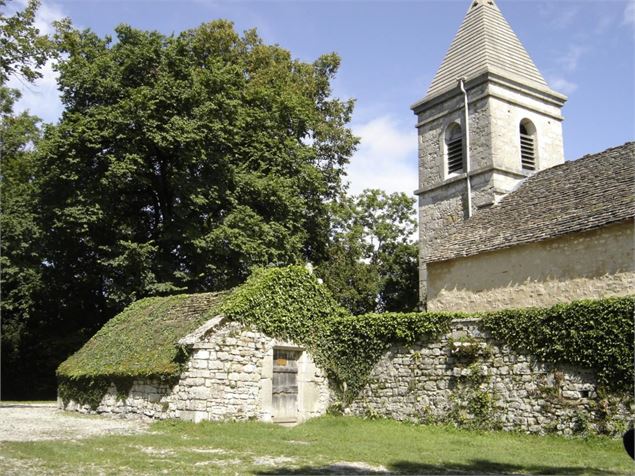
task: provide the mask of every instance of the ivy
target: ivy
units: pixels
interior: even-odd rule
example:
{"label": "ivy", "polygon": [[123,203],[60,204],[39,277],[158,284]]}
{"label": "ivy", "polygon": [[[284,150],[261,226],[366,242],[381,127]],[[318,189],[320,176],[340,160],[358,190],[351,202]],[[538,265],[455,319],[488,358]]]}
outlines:
{"label": "ivy", "polygon": [[333,320],[321,341],[321,358],[326,362],[330,377],[339,383],[342,398],[345,404],[350,403],[364,386],[373,367],[390,347],[397,344],[411,345],[418,341],[431,340],[449,330],[451,319],[465,317],[461,314],[418,312],[420,313],[391,313],[350,316]]}
{"label": "ivy", "polygon": [[485,314],[482,320],[484,326],[494,338],[520,353],[532,355],[543,361],[554,364],[564,364],[593,369],[599,385],[611,391],[624,391],[632,393],[634,376],[633,364],[635,335],[633,324],[633,318],[635,307],[635,296],[626,297],[576,301],[568,304],[559,304],[546,309],[535,308],[506,310]]}
{"label": "ivy", "polygon": [[316,362],[337,383],[344,402],[350,401],[363,387],[374,365],[391,345],[398,343],[406,345],[440,334],[448,330],[452,318],[466,317],[462,314],[436,313],[391,313],[351,316],[338,305],[326,287],[318,282],[305,268],[298,266],[283,268],[268,268],[257,270],[243,286],[237,288],[225,301],[220,310],[229,318],[239,321],[273,337],[290,340],[305,347],[312,355]]}
{"label": "ivy", "polygon": [[111,384],[105,378],[79,378],[73,379],[58,376],[58,394],[65,406],[72,400],[83,406],[88,405],[92,410],[96,410]]}
{"label": "ivy", "polygon": [[234,290],[221,306],[220,312],[228,318],[255,327],[263,333],[279,338],[289,340],[314,347],[330,321],[348,313],[338,305],[326,287],[318,282],[316,278],[306,269],[300,266],[292,266],[283,268],[267,268],[257,269],[244,284]]}
{"label": "ivy", "polygon": [[[126,379],[136,377],[176,378],[187,357],[176,345],[177,340],[214,315],[220,314],[275,338],[291,341],[304,347],[313,357],[317,365],[325,371],[339,394],[341,409],[352,401],[365,386],[375,364],[393,345],[410,346],[418,342],[430,342],[449,331],[452,319],[478,317],[494,339],[518,352],[552,364],[566,364],[594,369],[600,386],[612,391],[632,390],[633,374],[633,321],[634,297],[575,302],[546,309],[518,309],[479,314],[428,312],[370,314],[353,316],[337,304],[327,288],[301,265],[282,268],[266,268],[255,271],[245,283],[228,294],[183,296],[139,301],[110,322],[74,356],[59,367],[60,395],[64,400],[75,392],[86,393],[79,401],[93,403],[99,393],[107,391],[99,379],[108,377],[123,395],[130,384]],[[454,349],[464,357],[463,364],[467,365],[489,355],[490,350],[468,338],[450,341]],[[474,402],[474,408],[480,411],[490,407],[482,399]],[[141,362],[135,346],[144,338],[141,351],[147,359]],[[159,324],[163,331],[155,332]]]}

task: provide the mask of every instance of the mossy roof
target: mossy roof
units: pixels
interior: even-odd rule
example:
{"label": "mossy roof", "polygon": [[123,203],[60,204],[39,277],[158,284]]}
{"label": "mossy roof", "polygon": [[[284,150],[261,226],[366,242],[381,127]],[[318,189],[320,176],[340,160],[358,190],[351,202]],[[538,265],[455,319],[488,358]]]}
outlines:
{"label": "mossy roof", "polygon": [[58,376],[70,378],[119,377],[152,377],[167,378],[178,375],[180,371],[179,359],[180,355],[178,340],[193,331],[208,320],[216,315],[227,293],[201,293],[197,294],[145,298],[135,302],[105,324],[83,347],[60,365],[57,370]]}

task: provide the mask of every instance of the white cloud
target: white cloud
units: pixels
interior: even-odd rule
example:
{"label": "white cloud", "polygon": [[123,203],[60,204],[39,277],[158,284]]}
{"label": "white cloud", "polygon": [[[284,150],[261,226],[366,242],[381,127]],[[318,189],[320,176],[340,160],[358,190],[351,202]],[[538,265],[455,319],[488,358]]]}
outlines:
{"label": "white cloud", "polygon": [[570,6],[564,7],[555,3],[548,3],[542,2],[538,4],[539,14],[544,18],[549,26],[555,29],[566,29],[576,21],[579,11],[579,7],[575,6]]}
{"label": "white cloud", "polygon": [[[37,116],[48,122],[56,122],[63,109],[57,88],[57,74],[54,70],[50,61],[40,70],[42,78],[31,84],[17,77],[10,78],[7,86],[21,90],[22,96],[15,106],[16,113],[27,110],[32,114]],[[54,33],[53,22],[65,18],[62,9],[56,4],[43,1],[36,14],[35,23],[41,34],[50,34]],[[27,0],[18,0],[15,4],[16,9],[21,9],[27,4]]]}
{"label": "white cloud", "polygon": [[635,27],[635,1],[630,0],[628,3],[624,11],[624,16],[623,23],[625,24],[634,25]]}
{"label": "white cloud", "polygon": [[549,78],[548,81],[549,84],[553,89],[566,95],[569,95],[576,91],[579,86],[575,83],[569,81],[562,77],[555,76]]}
{"label": "white cloud", "polygon": [[15,106],[15,112],[29,111],[32,114],[41,118],[46,122],[56,122],[59,118],[63,110],[63,108],[57,88],[57,81],[58,73],[53,70],[52,62],[48,61],[40,71],[43,77],[31,84],[14,76],[9,79],[7,85],[11,88],[19,89],[22,94],[22,96]]}
{"label": "white cloud", "polygon": [[578,66],[580,60],[583,55],[587,52],[588,48],[580,45],[569,45],[567,52],[561,57],[560,57],[558,61],[564,70],[568,72],[572,72],[576,70]]}
{"label": "white cloud", "polygon": [[358,194],[367,188],[379,188],[389,193],[396,192],[404,192],[411,196],[413,191],[417,188],[418,179],[417,160],[417,135],[413,124],[401,125],[392,116],[382,116],[368,122],[352,126],[354,134],[360,138],[358,149],[352,158],[348,168],[349,194]]}
{"label": "white cloud", "polygon": [[552,88],[567,95],[574,93],[578,89],[578,84],[567,79],[566,76],[572,75],[578,68],[582,57],[589,51],[589,47],[578,44],[573,44],[568,46],[566,53],[556,59],[558,67],[553,69],[552,73],[547,75],[548,82]]}

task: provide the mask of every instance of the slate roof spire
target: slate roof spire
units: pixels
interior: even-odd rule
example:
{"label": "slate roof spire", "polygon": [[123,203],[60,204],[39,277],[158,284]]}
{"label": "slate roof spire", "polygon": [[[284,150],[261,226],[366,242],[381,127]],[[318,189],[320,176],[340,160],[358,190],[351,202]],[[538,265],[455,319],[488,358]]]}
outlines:
{"label": "slate roof spire", "polygon": [[456,87],[457,79],[461,77],[470,79],[486,71],[497,73],[530,85],[548,88],[547,84],[529,55],[493,0],[472,0],[466,16],[428,90],[427,97],[434,96],[448,89]]}

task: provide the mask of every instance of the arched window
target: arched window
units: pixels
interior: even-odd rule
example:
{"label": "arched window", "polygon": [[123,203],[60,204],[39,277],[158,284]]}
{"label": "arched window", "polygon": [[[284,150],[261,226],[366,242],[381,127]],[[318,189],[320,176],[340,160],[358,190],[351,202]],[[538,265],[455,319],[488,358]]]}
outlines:
{"label": "arched window", "polygon": [[522,169],[532,171],[536,170],[536,129],[532,122],[526,119],[525,119],[520,122],[519,131],[520,139],[521,161]]}
{"label": "arched window", "polygon": [[445,135],[447,170],[448,174],[463,172],[463,136],[461,127],[458,123],[453,123],[448,126]]}

